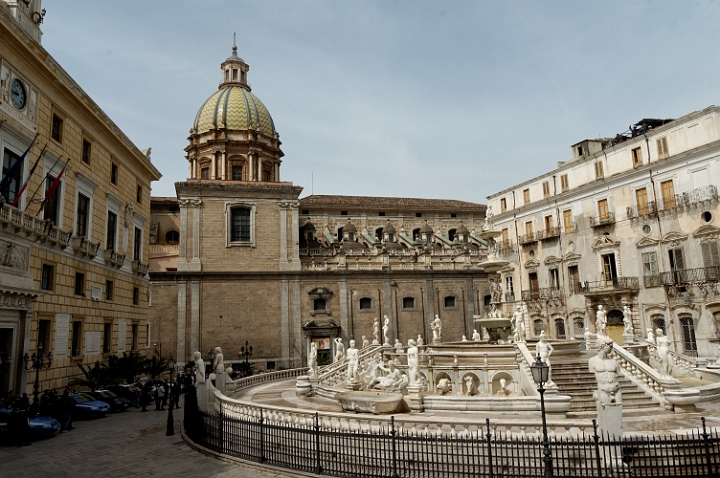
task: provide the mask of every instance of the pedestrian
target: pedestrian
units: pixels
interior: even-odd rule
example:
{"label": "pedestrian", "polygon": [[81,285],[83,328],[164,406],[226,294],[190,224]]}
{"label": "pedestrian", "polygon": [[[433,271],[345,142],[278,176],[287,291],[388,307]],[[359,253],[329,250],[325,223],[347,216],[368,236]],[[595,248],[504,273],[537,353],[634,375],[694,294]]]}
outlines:
{"label": "pedestrian", "polygon": [[172,399],[174,403],[175,408],[179,409],[180,408],[179,403],[181,392],[181,386],[177,378],[173,378],[172,393]]}
{"label": "pedestrian", "polygon": [[73,424],[73,415],[75,407],[75,403],[72,397],[72,394],[66,393],[61,398],[62,415],[65,421],[63,428],[66,433],[74,429]]}
{"label": "pedestrian", "polygon": [[147,406],[150,402],[151,398],[152,386],[152,381],[148,380],[145,384],[142,389],[142,412],[147,412]]}
{"label": "pedestrian", "polygon": [[23,393],[22,396],[19,401],[20,403],[20,408],[25,411],[29,411],[28,410],[30,406],[30,401],[28,396],[27,393]]}
{"label": "pedestrian", "polygon": [[15,443],[16,446],[25,446],[30,445],[30,433],[29,420],[27,411],[20,408],[19,404],[14,407],[8,421],[8,426],[11,438]]}
{"label": "pedestrian", "polygon": [[162,382],[158,380],[155,389],[156,411],[163,411],[165,406],[166,398],[166,392]]}
{"label": "pedestrian", "polygon": [[143,391],[142,386],[139,379],[135,382],[134,388],[135,398],[135,409],[140,408],[140,404],[142,399],[142,393]]}

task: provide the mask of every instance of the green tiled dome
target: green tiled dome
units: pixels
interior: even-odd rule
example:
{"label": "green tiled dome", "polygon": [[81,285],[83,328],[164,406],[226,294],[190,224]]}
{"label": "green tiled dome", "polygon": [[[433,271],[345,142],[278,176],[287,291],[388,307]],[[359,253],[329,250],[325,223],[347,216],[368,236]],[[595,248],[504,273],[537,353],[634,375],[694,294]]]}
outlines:
{"label": "green tiled dome", "polygon": [[193,131],[196,135],[216,129],[241,130],[257,130],[266,135],[272,137],[275,133],[274,123],[267,109],[257,97],[243,87],[236,85],[225,85],[215,93],[205,102],[196,115]]}

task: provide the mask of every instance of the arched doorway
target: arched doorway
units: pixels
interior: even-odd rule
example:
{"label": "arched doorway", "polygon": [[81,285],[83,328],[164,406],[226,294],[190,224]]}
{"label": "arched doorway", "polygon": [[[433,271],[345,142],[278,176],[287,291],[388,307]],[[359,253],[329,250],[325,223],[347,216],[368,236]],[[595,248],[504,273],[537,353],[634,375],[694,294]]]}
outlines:
{"label": "arched doorway", "polygon": [[609,311],[607,315],[607,333],[610,338],[618,344],[623,345],[624,341],[622,335],[624,331],[623,314],[622,310],[614,309]]}

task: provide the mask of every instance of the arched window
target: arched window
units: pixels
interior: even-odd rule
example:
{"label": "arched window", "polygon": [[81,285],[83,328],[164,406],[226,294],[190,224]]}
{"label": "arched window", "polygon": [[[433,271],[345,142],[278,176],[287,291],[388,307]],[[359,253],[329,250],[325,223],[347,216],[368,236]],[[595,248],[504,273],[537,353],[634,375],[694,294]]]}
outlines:
{"label": "arched window", "polygon": [[403,309],[414,309],[415,307],[415,298],[413,297],[405,297],[402,299]]}
{"label": "arched window", "polygon": [[415,242],[416,241],[420,239],[420,228],[414,228],[412,232],[412,238]]}
{"label": "arched window", "polygon": [[382,241],[383,237],[383,232],[384,228],[382,227],[378,227],[380,228],[376,228],[375,233],[376,238],[378,241]]}
{"label": "arched window", "polygon": [[540,336],[540,335],[543,331],[543,321],[540,319],[535,319],[533,322],[533,328],[534,336]]}
{"label": "arched window", "polygon": [[372,308],[372,300],[371,298],[363,297],[365,298],[360,298],[359,303],[359,309],[362,310],[371,310]]}
{"label": "arched window", "polygon": [[716,330],[720,330],[720,312],[715,312],[713,315],[715,320],[715,324]]}
{"label": "arched window", "polygon": [[448,296],[444,297],[444,307],[447,308],[453,308],[457,307],[457,301],[455,296]]}
{"label": "arched window", "polygon": [[322,312],[326,311],[327,307],[327,303],[325,299],[319,298],[313,300],[313,310],[317,312]]}
{"label": "arched window", "polygon": [[566,330],[565,323],[564,319],[559,318],[555,320],[555,338],[560,339],[565,339],[566,337]]}
{"label": "arched window", "polygon": [[654,314],[656,315],[652,315],[651,319],[653,331],[654,334],[655,330],[660,329],[665,333],[666,333],[665,319],[663,315],[661,314]]}
{"label": "arched window", "polygon": [[175,230],[169,230],[171,231],[167,231],[165,235],[165,239],[166,243],[171,244],[177,244],[179,241],[179,232]]}
{"label": "arched window", "polygon": [[575,336],[578,337],[583,336],[584,332],[585,324],[584,318],[580,317],[577,317],[573,319],[573,323],[575,331]]}
{"label": "arched window", "polygon": [[684,350],[685,355],[697,356],[697,348],[694,324],[691,314],[681,314],[679,318],[682,331]]}
{"label": "arched window", "polygon": [[451,242],[452,241],[455,239],[456,235],[456,229],[454,228],[448,230],[448,238]]}
{"label": "arched window", "polygon": [[337,230],[337,238],[338,242],[341,242],[343,239],[343,227],[339,227]]}

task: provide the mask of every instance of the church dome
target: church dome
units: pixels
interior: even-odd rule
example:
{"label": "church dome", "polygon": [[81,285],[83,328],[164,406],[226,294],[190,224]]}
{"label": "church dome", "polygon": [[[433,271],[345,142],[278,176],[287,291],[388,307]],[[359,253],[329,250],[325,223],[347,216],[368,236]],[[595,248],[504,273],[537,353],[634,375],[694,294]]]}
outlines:
{"label": "church dome", "polygon": [[241,85],[237,84],[225,84],[204,103],[197,113],[193,127],[193,134],[201,134],[216,129],[241,130],[256,130],[267,136],[271,137],[275,136],[275,127],[271,116],[264,104],[253,94]]}

